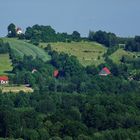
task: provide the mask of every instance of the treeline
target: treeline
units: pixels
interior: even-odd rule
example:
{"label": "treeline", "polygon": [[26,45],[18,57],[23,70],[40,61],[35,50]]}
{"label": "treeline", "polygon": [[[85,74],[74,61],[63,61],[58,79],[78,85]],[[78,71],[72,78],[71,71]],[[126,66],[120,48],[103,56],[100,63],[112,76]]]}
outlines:
{"label": "treeline", "polygon": [[58,42],[56,41],[64,42],[79,41],[81,40],[80,33],[76,31],[72,31],[74,32],[72,34],[62,33],[56,33],[56,31],[50,26],[46,26],[40,25],[42,26],[37,25],[33,25],[35,26],[29,27],[27,28],[25,34],[25,38],[29,40],[31,40],[31,42],[36,42],[34,41],[41,42]]}
{"label": "treeline", "polygon": [[103,44],[108,47],[110,47],[118,45],[119,41],[117,37],[114,33],[109,33],[111,32],[108,33],[104,31],[100,31],[102,30],[95,32],[91,31],[89,32],[89,36],[88,37],[90,41],[95,41],[101,44]]}
{"label": "treeline", "polygon": [[41,42],[48,42],[46,43],[53,42],[62,42],[81,41],[95,41],[102,44],[107,47],[111,48],[112,47],[121,46],[127,50],[130,51],[140,51],[140,41],[139,36],[137,36],[134,38],[129,38],[119,37],[115,34],[110,32],[101,31],[101,30],[94,32],[95,31],[90,31],[88,37],[81,37],[80,33],[77,31],[73,31],[72,35],[65,32],[66,33],[61,33],[57,32],[50,26],[45,26],[36,24],[31,27],[27,27],[25,33],[19,34],[16,33],[16,27],[12,22],[8,27],[8,37],[17,37],[20,39],[24,39],[28,40],[35,45],[37,45]]}
{"label": "treeline", "polygon": [[63,42],[80,41],[82,39],[79,32],[74,30],[72,34],[64,33],[56,33],[56,31],[50,26],[37,25],[37,24],[31,27],[27,27],[25,33],[26,34],[23,34],[17,35],[16,31],[16,27],[13,23],[8,26],[8,37],[18,37],[20,39],[25,39],[30,40],[32,44],[38,45],[39,42],[56,42],[58,41]]}
{"label": "treeline", "polygon": [[4,43],[2,39],[0,39],[0,54],[7,53],[9,52],[10,48],[9,44],[8,43]]}
{"label": "treeline", "polygon": [[135,52],[139,52],[140,50],[140,36],[134,36],[136,37],[130,40],[126,43],[125,50]]}

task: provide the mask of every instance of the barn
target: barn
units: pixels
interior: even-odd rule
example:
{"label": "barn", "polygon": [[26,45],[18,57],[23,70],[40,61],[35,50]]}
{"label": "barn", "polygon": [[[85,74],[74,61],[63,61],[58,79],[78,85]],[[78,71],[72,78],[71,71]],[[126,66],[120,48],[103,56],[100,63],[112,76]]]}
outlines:
{"label": "barn", "polygon": [[0,76],[0,83],[1,85],[6,84],[10,83],[9,82],[9,78],[6,76]]}

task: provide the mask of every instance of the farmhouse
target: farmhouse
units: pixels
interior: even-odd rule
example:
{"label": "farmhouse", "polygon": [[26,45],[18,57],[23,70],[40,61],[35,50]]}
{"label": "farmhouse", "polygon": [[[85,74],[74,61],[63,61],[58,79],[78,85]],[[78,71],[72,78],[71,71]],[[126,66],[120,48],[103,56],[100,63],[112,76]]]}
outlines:
{"label": "farmhouse", "polygon": [[100,71],[99,75],[104,76],[110,75],[111,74],[110,70],[106,67],[105,67]]}
{"label": "farmhouse", "polygon": [[23,33],[21,28],[18,27],[16,30],[16,33],[19,35]]}
{"label": "farmhouse", "polygon": [[9,82],[9,78],[6,76],[0,76],[0,82],[1,86],[3,84],[8,84]]}

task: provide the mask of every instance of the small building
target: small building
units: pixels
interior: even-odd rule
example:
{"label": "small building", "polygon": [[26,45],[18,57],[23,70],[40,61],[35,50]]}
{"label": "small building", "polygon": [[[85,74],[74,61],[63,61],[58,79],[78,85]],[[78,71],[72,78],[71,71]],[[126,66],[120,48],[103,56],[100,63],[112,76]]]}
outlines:
{"label": "small building", "polygon": [[0,76],[0,83],[1,85],[6,84],[10,83],[9,82],[9,78],[6,76]]}
{"label": "small building", "polygon": [[59,71],[57,70],[55,70],[53,74],[54,77],[57,78],[59,74]]}
{"label": "small building", "polygon": [[110,70],[106,67],[105,67],[100,71],[99,75],[104,76],[110,75],[111,74]]}
{"label": "small building", "polygon": [[33,69],[32,72],[33,73],[37,72],[37,69]]}
{"label": "small building", "polygon": [[19,35],[23,33],[21,28],[18,27],[16,30],[16,33]]}

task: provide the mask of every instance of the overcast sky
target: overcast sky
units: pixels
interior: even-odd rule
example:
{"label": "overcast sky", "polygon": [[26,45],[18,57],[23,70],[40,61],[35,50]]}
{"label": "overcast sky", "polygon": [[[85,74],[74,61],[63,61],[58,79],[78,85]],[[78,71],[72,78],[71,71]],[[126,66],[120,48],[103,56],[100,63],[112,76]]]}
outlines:
{"label": "overcast sky", "polygon": [[0,0],[0,36],[5,36],[7,33],[7,27],[11,22],[18,26],[24,29],[29,26],[36,24],[43,25],[50,25],[58,32],[65,32],[72,33],[72,31],[76,30],[80,32],[84,36],[88,35],[89,30],[97,31],[98,30],[102,30],[115,33],[120,36],[124,36],[128,37],[129,36],[140,35],[140,0]]}

